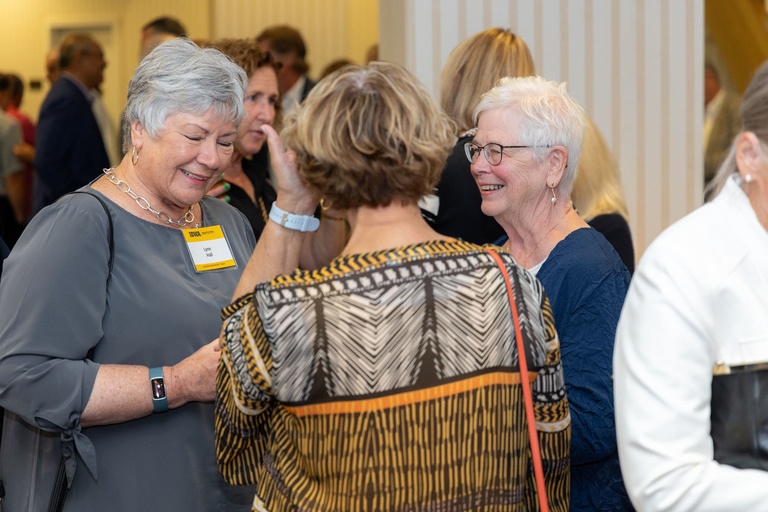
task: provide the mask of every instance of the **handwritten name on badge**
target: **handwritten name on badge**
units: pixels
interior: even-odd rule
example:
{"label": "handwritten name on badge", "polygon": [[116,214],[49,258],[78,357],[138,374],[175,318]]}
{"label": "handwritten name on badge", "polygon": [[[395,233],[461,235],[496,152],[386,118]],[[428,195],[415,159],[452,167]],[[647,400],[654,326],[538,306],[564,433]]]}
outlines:
{"label": "handwritten name on badge", "polygon": [[217,225],[203,228],[194,228],[182,230],[191,257],[196,271],[201,272],[226,268],[231,267],[236,267],[236,263],[234,259],[228,242],[221,227]]}

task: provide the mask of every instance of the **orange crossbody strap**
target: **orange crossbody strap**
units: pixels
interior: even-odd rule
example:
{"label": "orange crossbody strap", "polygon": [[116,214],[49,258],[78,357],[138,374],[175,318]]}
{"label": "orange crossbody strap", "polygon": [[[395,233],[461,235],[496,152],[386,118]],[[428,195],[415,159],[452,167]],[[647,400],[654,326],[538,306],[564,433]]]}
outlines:
{"label": "orange crossbody strap", "polygon": [[499,254],[486,246],[485,250],[496,262],[499,267],[506,284],[514,323],[516,340],[521,378],[531,450],[540,508],[541,512],[549,512],[540,450],[533,409],[532,395],[530,387],[525,349],[516,305],[510,279],[505,265]]}

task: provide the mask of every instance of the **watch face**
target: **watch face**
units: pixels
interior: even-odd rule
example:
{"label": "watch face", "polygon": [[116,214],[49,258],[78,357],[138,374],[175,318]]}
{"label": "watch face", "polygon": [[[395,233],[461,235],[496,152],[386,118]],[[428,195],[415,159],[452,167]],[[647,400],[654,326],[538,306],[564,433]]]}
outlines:
{"label": "watch face", "polygon": [[150,380],[152,390],[152,394],[154,399],[160,399],[165,398],[164,380],[161,378],[156,378]]}

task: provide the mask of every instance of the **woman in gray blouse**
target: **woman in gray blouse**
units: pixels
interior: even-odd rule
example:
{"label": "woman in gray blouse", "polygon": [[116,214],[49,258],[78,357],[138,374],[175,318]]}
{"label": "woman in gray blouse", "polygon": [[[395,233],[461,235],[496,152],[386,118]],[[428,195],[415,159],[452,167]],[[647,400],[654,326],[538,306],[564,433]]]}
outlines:
{"label": "woman in gray blouse", "polygon": [[214,49],[202,50],[188,40],[178,39],[160,45],[142,61],[129,85],[124,126],[127,153],[121,163],[75,194],[65,196],[35,217],[6,263],[0,287],[0,405],[6,409],[0,463],[6,495],[2,503],[4,512],[48,510],[58,473],[69,483],[63,509],[82,511],[127,510],[249,510],[253,490],[227,485],[217,470],[213,439],[215,374],[218,357],[219,310],[228,303],[256,241],[244,216],[223,202],[205,197],[231,156],[237,128],[244,115],[243,96],[247,80],[242,70]]}

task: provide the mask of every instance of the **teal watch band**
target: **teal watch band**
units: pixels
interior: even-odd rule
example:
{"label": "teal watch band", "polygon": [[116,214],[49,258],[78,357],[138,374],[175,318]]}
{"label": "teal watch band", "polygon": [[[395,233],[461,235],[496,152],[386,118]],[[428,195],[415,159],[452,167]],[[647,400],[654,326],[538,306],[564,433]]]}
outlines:
{"label": "teal watch band", "polygon": [[162,367],[149,368],[149,376],[153,401],[154,412],[159,413],[168,411],[168,404],[164,382],[164,373]]}

